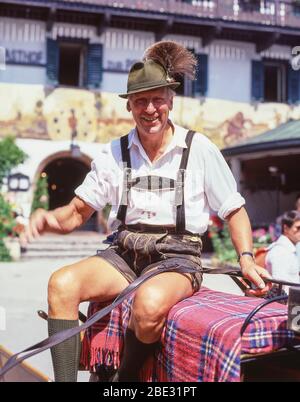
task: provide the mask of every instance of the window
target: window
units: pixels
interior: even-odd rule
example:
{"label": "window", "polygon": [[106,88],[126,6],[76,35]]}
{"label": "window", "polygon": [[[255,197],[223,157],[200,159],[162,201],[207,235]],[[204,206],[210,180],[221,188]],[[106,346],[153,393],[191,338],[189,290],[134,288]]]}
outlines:
{"label": "window", "polygon": [[292,5],[293,13],[295,16],[300,17],[300,2],[299,0],[295,0]]}
{"label": "window", "polygon": [[275,61],[265,60],[263,61],[264,67],[264,102],[287,102],[287,67],[285,62],[279,61]]}
{"label": "window", "polygon": [[252,90],[251,92],[253,101],[266,102],[278,102],[299,103],[299,71],[293,71],[288,61],[268,59],[264,59],[259,61],[252,61]]}
{"label": "window", "polygon": [[84,86],[84,79],[85,73],[84,62],[86,55],[86,45],[79,43],[59,42],[59,60],[58,81],[60,85],[80,87]]}
{"label": "window", "polygon": [[208,64],[208,56],[205,54],[195,54],[194,49],[188,49],[193,53],[194,53],[197,60],[197,67],[196,72],[195,81],[190,80],[187,76],[182,77],[181,75],[175,77],[176,81],[180,82],[180,86],[176,90],[176,94],[180,96],[186,96],[190,97],[199,96],[205,96],[207,92],[207,86]]}
{"label": "window", "polygon": [[192,97],[193,95],[193,85],[192,81],[188,78],[184,76],[185,77],[180,76],[176,76],[175,78],[177,82],[180,82],[179,88],[178,86],[175,91],[178,96],[187,96]]}
{"label": "window", "polygon": [[259,12],[261,7],[261,0],[240,0],[239,3],[242,10],[242,11],[247,12]]}
{"label": "window", "polygon": [[86,41],[65,39],[55,40],[47,37],[47,63],[46,67],[47,75],[47,81],[48,85],[53,86],[62,85],[69,86],[93,88],[100,88],[102,80],[103,60],[103,45],[100,43],[91,44]]}

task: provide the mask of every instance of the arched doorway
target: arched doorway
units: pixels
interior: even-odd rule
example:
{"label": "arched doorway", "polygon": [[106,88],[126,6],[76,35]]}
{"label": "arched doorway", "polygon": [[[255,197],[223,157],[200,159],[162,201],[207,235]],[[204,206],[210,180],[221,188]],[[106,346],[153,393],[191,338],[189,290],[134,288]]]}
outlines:
{"label": "arched doorway", "polygon": [[[88,165],[80,159],[76,159],[69,156],[58,156],[58,157],[48,162],[44,167],[42,171],[46,173],[48,178],[49,206],[51,210],[64,205],[70,202],[74,196],[74,190],[81,184],[89,170]],[[82,230],[98,231],[97,215],[96,211],[89,220],[79,229]]]}

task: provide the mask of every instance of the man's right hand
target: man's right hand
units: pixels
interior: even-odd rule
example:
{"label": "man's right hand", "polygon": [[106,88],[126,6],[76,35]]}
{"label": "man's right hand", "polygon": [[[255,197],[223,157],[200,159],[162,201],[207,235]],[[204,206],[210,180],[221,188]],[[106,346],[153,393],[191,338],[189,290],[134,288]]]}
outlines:
{"label": "man's right hand", "polygon": [[49,211],[39,208],[31,215],[29,223],[25,229],[25,231],[20,234],[20,243],[22,247],[26,247],[27,243],[32,241],[37,238],[46,231],[57,232],[61,231],[61,227],[53,211]]}

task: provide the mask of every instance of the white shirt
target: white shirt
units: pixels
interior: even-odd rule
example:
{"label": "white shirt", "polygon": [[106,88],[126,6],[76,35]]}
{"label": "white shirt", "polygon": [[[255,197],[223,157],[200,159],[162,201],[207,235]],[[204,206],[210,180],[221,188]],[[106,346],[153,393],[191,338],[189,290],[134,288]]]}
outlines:
{"label": "white shirt", "polygon": [[300,243],[299,241],[296,245],[296,252],[298,260],[299,268],[300,266]]}
{"label": "white shirt", "polygon": [[300,283],[300,279],[299,274],[300,268],[298,260],[296,253],[296,246],[285,235],[281,235],[277,240],[269,246],[269,250],[266,256],[266,265],[267,269],[274,279],[279,279],[289,281],[289,282]]}
{"label": "white shirt", "polygon": [[[203,233],[207,230],[210,208],[216,211],[221,219],[225,219],[230,213],[244,205],[245,201],[238,192],[235,180],[227,164],[219,150],[209,139],[200,133],[196,133],[193,139],[186,172],[184,197],[185,203],[186,229],[194,233]],[[101,153],[91,164],[91,170],[87,175],[83,183],[75,190],[75,194],[96,210],[100,210],[108,203],[113,204],[108,223],[111,228],[115,229],[120,223],[116,218],[123,187],[123,168],[121,154],[120,140],[118,139],[104,146]],[[129,133],[129,145],[132,169],[132,178],[150,175],[161,176],[176,180],[183,150],[186,146],[185,140],[187,129],[174,125],[174,134],[164,153],[158,160],[151,162],[139,140],[136,128]],[[130,191],[126,219],[126,224],[132,224],[141,223],[155,225],[176,225],[176,219],[175,190],[149,191],[139,190],[132,187]]]}

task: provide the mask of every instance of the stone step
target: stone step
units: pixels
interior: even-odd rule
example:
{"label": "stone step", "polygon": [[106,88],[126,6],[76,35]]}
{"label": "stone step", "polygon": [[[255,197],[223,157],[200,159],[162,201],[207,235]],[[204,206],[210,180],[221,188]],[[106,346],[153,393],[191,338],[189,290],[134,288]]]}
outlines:
{"label": "stone step", "polygon": [[42,236],[28,244],[28,246],[32,245],[33,244],[74,244],[78,243],[83,244],[89,244],[94,243],[101,242],[107,237],[104,235],[94,236],[90,236],[86,238],[85,238],[81,236],[61,236],[63,235],[55,237],[46,236]]}
{"label": "stone step", "polygon": [[28,244],[25,250],[22,250],[22,254],[21,256],[22,260],[53,258],[78,258],[78,259],[94,255],[98,249],[104,249],[108,247],[108,245],[103,243],[107,236],[92,232],[75,232],[75,233],[64,235],[46,234]]}
{"label": "stone step", "polygon": [[27,250],[21,254],[22,261],[23,260],[43,258],[51,258],[49,259],[56,258],[75,258],[92,256],[96,254],[97,250],[102,250],[108,247],[108,245],[102,245],[102,244],[97,247],[91,248],[80,248],[58,249],[46,249],[42,250],[38,249],[31,249]]}
{"label": "stone step", "polygon": [[80,242],[74,243],[34,243],[27,245],[26,250],[26,251],[35,250],[42,250],[40,251],[47,250],[51,251],[56,250],[66,250],[87,249],[92,249],[99,248],[102,244],[102,240],[101,242],[85,243],[78,243]]}

